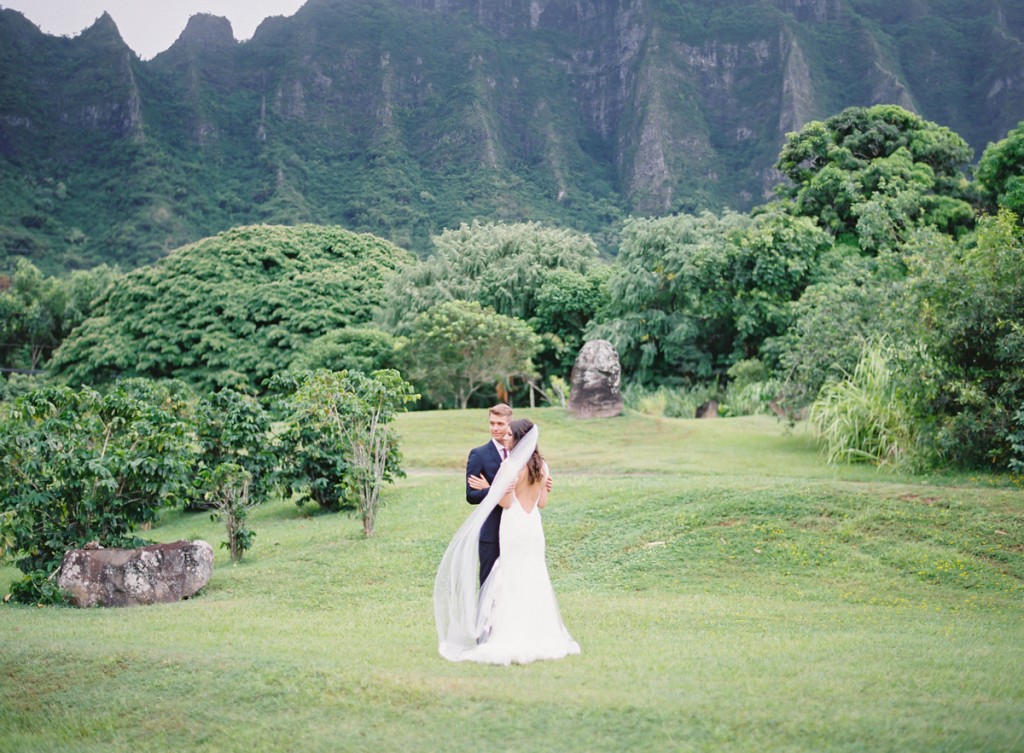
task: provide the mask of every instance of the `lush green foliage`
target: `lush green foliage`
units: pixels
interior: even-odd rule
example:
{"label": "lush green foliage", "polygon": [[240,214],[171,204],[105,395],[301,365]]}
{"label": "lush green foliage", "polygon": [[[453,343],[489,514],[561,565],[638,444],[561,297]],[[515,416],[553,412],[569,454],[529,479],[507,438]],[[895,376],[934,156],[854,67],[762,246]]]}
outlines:
{"label": "lush green foliage", "polygon": [[990,210],[994,212],[999,206],[1015,212],[1019,216],[1024,216],[1024,121],[1016,128],[1011,130],[1007,137],[987,147],[981,157],[976,172],[977,182]]}
{"label": "lush green foliage", "polygon": [[398,413],[406,409],[406,404],[419,398],[396,370],[379,370],[367,375],[361,372],[318,371],[279,376],[270,382],[274,390],[290,391],[285,406],[291,412],[287,419],[294,427],[292,436],[315,438],[314,461],[333,454],[344,461],[344,467],[339,463],[332,468],[344,472],[334,477],[319,474],[306,480],[311,489],[322,490],[326,483],[334,487],[320,497],[354,500],[362,520],[364,534],[369,538],[374,532],[382,485],[403,474],[397,433],[391,425]]}
{"label": "lush green foliage", "polygon": [[227,25],[200,16],[170,50],[146,62],[133,57],[108,17],[73,39],[46,36],[13,10],[0,17],[0,79],[4,81],[0,130],[0,271],[10,273],[17,258],[28,257],[49,273],[111,262],[128,269],[151,263],[174,249],[237,225],[321,223],[372,233],[425,256],[441,230],[475,220],[538,221],[588,232],[606,252],[614,249],[622,216],[754,207],[766,194],[765,177],[777,155],[780,126],[796,129],[807,115],[878,102],[911,103],[929,120],[953,128],[979,150],[1017,124],[1022,115],[1012,82],[1021,66],[1019,14],[1004,3],[984,2],[965,8],[947,0],[821,2],[657,0],[641,6],[600,3],[592,13],[559,3],[532,17],[517,3],[502,3],[476,14],[464,2],[412,3],[405,0],[317,0],[286,19],[275,19],[244,45],[232,43]]}
{"label": "lush green foliage", "polygon": [[104,396],[90,389],[74,391],[66,387],[44,388],[21,397],[0,418],[0,501],[0,536],[6,557],[12,559],[27,577],[16,595],[23,600],[34,601],[47,596],[36,589],[57,570],[66,550],[96,541],[105,546],[136,545],[135,527],[154,520],[160,508],[187,498],[192,482],[190,462],[192,437],[180,385],[159,386],[142,380],[126,380]]}
{"label": "lush green foliage", "polygon": [[0,368],[12,371],[35,371],[43,368],[54,350],[68,333],[92,313],[94,301],[111,283],[119,272],[104,265],[88,270],[78,270],[64,277],[48,277],[27,259],[19,259],[13,277],[0,276]]}
{"label": "lush green foliage", "polygon": [[435,252],[426,260],[406,267],[388,283],[381,323],[396,334],[407,334],[417,316],[446,301],[473,301],[504,316],[527,321],[544,340],[535,362],[542,375],[567,378],[582,342],[582,332],[603,304],[602,281],[609,272],[589,235],[535,224],[475,223],[444,232],[434,238]]}
{"label": "lush green foliage", "polygon": [[977,234],[954,245],[940,237],[922,235],[912,256],[908,312],[905,319],[909,331],[929,348],[937,373],[929,373],[927,413],[921,418],[935,425],[936,451],[950,462],[967,467],[983,467],[992,464],[1005,470],[1011,455],[1009,436],[1013,429],[1013,416],[1024,403],[1024,235],[1016,215],[1002,209],[998,215],[981,219]]}
{"label": "lush green foliage", "polygon": [[1015,412],[1012,429],[1008,435],[1012,456],[1009,463],[1011,470],[1017,474],[1018,482],[1024,480],[1024,407]]}
{"label": "lush green foliage", "polygon": [[[1024,399],[1021,322],[1024,311],[1022,236],[1015,215],[1005,210],[998,217],[981,217],[977,231],[958,240],[933,231],[918,232],[897,257],[888,253],[871,260],[848,258],[840,276],[811,287],[797,305],[796,325],[778,343],[793,382],[820,398],[816,406],[833,458],[861,450],[885,433],[898,447],[893,456],[909,456],[915,464],[950,463],[964,467],[1007,467],[1012,455],[1013,417]],[[882,336],[892,345],[882,358],[873,347],[856,352]],[[848,415],[840,421],[838,415],[860,400],[864,407],[856,421]],[[864,451],[880,463],[886,454],[878,447]],[[823,405],[832,406],[825,418]]]}
{"label": "lush green foliage", "polygon": [[[393,369],[371,373],[323,371],[276,375],[271,385],[282,398],[283,425],[272,428],[268,412],[256,398],[228,389],[198,399],[184,383],[125,379],[103,395],[89,388],[50,387],[33,391],[7,406],[0,418],[0,552],[27,575],[15,590],[19,599],[35,601],[60,598],[51,578],[66,551],[94,540],[105,546],[136,546],[135,527],[154,520],[160,508],[172,504],[192,510],[206,507],[225,522],[231,559],[236,562],[251,545],[254,534],[246,523],[250,509],[264,502],[280,480],[289,491],[304,485],[325,508],[338,509],[329,502],[349,498],[363,515],[368,535],[372,533],[382,484],[402,474],[397,434],[390,425],[406,404],[418,397]],[[336,473],[317,473],[324,464]]]}
{"label": "lush green foliage", "polygon": [[349,467],[349,458],[339,449],[337,436],[323,430],[321,425],[309,411],[297,411],[294,406],[294,396],[300,385],[298,375],[293,373],[276,375],[267,383],[274,403],[274,414],[281,419],[274,432],[280,459],[278,481],[285,492],[300,508],[310,499],[323,511],[336,512],[344,509],[355,510],[357,503],[346,480]]}
{"label": "lush green foliage", "polygon": [[775,166],[792,182],[784,190],[797,214],[814,218],[835,234],[855,233],[866,251],[896,248],[912,228],[920,224],[953,233],[972,224],[973,212],[968,200],[966,169],[973,153],[965,141],[949,129],[927,121],[895,105],[877,105],[869,108],[853,107],[823,121],[811,121],[797,133],[789,134]]}
{"label": "lush green foliage", "polygon": [[725,370],[724,360],[732,351],[733,330],[730,319],[731,294],[721,284],[728,276],[730,237],[744,230],[750,219],[731,212],[720,217],[707,213],[699,216],[680,215],[662,219],[635,219],[626,223],[615,270],[609,281],[609,308],[607,317],[590,334],[610,340],[618,351],[624,371],[642,382],[713,378],[716,369]]}
{"label": "lush green foliage", "polygon": [[0,366],[28,370],[37,370],[44,364],[52,350],[59,344],[62,332],[61,321],[65,305],[65,292],[55,279],[46,277],[29,261],[22,259],[18,263],[13,277],[5,281],[0,292]]}
{"label": "lush green foliage", "polygon": [[825,446],[828,462],[867,462],[879,465],[903,465],[912,457],[916,442],[915,422],[910,413],[907,396],[900,393],[898,380],[894,372],[892,351],[883,343],[875,342],[865,345],[859,362],[849,378],[826,384],[811,407],[810,418]]}
{"label": "lush green foliage", "polygon": [[215,511],[211,515],[211,519],[225,521],[227,540],[221,545],[229,550],[231,562],[241,561],[245,551],[252,547],[255,532],[248,528],[246,524],[250,509],[260,502],[251,495],[251,475],[247,470],[237,463],[226,462],[202,471],[201,478],[207,497]]}
{"label": "lush green foliage", "polygon": [[[243,479],[246,487],[245,497],[255,505],[265,501],[275,482],[274,472],[277,466],[276,449],[272,441],[270,416],[261,403],[253,397],[229,388],[198,399],[193,421],[198,445],[199,482],[197,486],[200,492],[188,507],[197,509],[203,507],[199,500],[208,493],[215,495],[225,479],[232,480],[232,488],[239,486],[235,479]],[[221,472],[216,469],[225,464],[233,467]],[[215,474],[207,480],[202,474]],[[213,479],[212,487],[206,483]]]}
{"label": "lush green foliage", "polygon": [[203,391],[227,386],[256,390],[269,375],[288,368],[315,341],[329,332],[367,324],[381,299],[383,284],[397,266],[410,258],[407,253],[378,238],[329,227],[240,227],[181,249],[151,267],[139,269],[118,279],[97,304],[97,311],[66,340],[52,361],[56,374],[72,383],[100,384],[124,376],[171,377],[183,379]]}
{"label": "lush green foliage", "polygon": [[415,318],[402,342],[399,357],[411,380],[427,397],[438,405],[452,404],[465,409],[473,397],[486,385],[507,391],[515,379],[531,379],[534,375],[533,357],[540,348],[541,340],[522,320],[495,313],[492,309],[483,307],[477,302],[451,301],[435,305]]}
{"label": "lush green foliage", "polygon": [[774,208],[751,217],[732,213],[631,220],[623,229],[623,245],[608,283],[610,302],[600,322],[589,331],[590,336],[607,338],[616,346],[625,372],[643,383],[682,383],[721,379],[734,362],[757,356],[766,340],[784,332],[791,318],[789,303],[798,298],[811,279],[819,257],[827,247],[828,237],[808,219],[792,217]]}
{"label": "lush green foliage", "polygon": [[826,382],[844,378],[854,370],[865,344],[873,337],[899,329],[891,310],[903,292],[901,284],[905,274],[905,265],[900,258],[890,253],[883,253],[875,257],[863,256],[850,246],[836,246],[824,255],[814,278],[801,297],[790,305],[791,324],[785,332],[766,343],[765,350],[772,354],[771,362],[779,364],[787,404],[798,407],[810,404]]}
{"label": "lush green foliage", "polygon": [[[919,451],[914,460],[1006,467],[1012,455],[1012,417],[1021,404],[1018,272],[1020,243],[1010,215],[982,222],[974,232],[966,199],[989,192],[1012,171],[1018,133],[988,150],[977,192],[966,180],[967,145],[954,133],[894,106],[850,109],[791,136],[778,161],[790,179],[789,198],[745,214],[731,212],[629,220],[618,259],[605,265],[590,237],[538,224],[474,223],[434,236],[438,254],[419,262],[377,239],[330,229],[243,228],[182,250],[160,264],[118,279],[109,270],[79,285],[82,301],[108,277],[115,281],[54,362],[62,379],[102,382],[118,374],[185,377],[205,390],[230,384],[258,391],[265,376],[285,368],[362,371],[402,366],[431,405],[467,405],[487,400],[485,387],[495,383],[499,399],[525,397],[526,379],[554,404],[584,337],[606,337],[616,344],[638,408],[663,415],[688,415],[696,394],[715,395],[722,415],[770,410],[795,416],[830,383],[842,384],[855,374],[865,344],[888,336],[900,365],[889,375],[905,402],[900,408]],[[298,499],[310,493],[328,510],[355,503],[338,495],[346,464],[327,449],[296,457]],[[56,285],[25,264],[6,325],[27,343],[31,310],[55,311],[74,278]],[[285,432],[291,449],[317,445],[295,427]],[[66,329],[54,316],[41,316],[47,338]],[[24,381],[6,383],[1,394],[11,397],[29,386]],[[70,322],[89,304],[65,306]],[[763,372],[755,379],[740,374],[752,363]],[[32,359],[23,342],[15,357]]]}
{"label": "lush green foliage", "polygon": [[607,282],[612,273],[611,265],[599,265],[584,274],[564,267],[547,272],[536,294],[536,308],[528,323],[542,338],[542,348],[536,357],[537,369],[551,380],[568,379],[577,356],[584,343],[584,334],[592,320],[608,308],[608,293]]}
{"label": "lush green foliage", "polygon": [[[828,467],[801,426],[792,431],[769,418],[685,422],[630,415],[606,421],[579,422],[552,408],[527,413],[541,427],[543,451],[555,474],[555,490],[543,513],[549,567],[564,619],[584,652],[571,660],[500,669],[440,660],[429,608],[434,572],[451,534],[470,512],[460,493],[465,449],[486,440],[486,411],[409,412],[396,420],[410,474],[384,493],[388,509],[372,539],[364,539],[357,520],[299,511],[286,499],[253,510],[261,544],[236,568],[220,550],[211,581],[198,598],[154,609],[84,611],[0,606],[0,700],[2,745],[17,751],[102,750],[147,752],[183,748],[201,753],[260,753],[285,750],[475,753],[483,748],[576,753],[665,750],[763,753],[1015,751],[1024,732],[1019,711],[1024,682],[1014,658],[1024,650],[1020,611],[1024,532],[1020,493],[1003,478],[963,474],[917,478],[864,466]],[[162,541],[218,537],[223,529],[202,516],[172,513],[151,532]],[[0,594],[16,573],[0,568]]]}
{"label": "lush green foliage", "polygon": [[365,327],[349,327],[329,332],[312,341],[292,363],[292,368],[298,371],[324,369],[335,371],[356,371],[369,372],[381,369],[393,368],[396,364],[395,349],[397,345],[393,336],[381,330],[369,326]]}

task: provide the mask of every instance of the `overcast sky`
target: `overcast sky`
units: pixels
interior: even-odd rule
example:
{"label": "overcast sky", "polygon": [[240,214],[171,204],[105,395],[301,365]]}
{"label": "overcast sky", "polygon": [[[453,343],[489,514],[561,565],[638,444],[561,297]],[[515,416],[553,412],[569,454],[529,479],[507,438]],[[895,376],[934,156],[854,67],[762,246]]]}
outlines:
{"label": "overcast sky", "polygon": [[149,59],[171,46],[183,30],[189,17],[197,13],[208,13],[229,18],[235,38],[241,41],[250,38],[261,21],[268,16],[290,16],[304,4],[305,0],[0,0],[0,7],[17,10],[48,34],[70,36],[76,36],[106,11],[112,16],[125,42],[142,58]]}

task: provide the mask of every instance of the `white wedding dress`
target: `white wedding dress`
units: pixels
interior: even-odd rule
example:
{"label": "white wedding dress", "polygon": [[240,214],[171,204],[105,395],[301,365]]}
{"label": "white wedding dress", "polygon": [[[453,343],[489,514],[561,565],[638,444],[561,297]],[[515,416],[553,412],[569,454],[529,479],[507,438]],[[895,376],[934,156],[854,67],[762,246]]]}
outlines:
{"label": "white wedding dress", "polygon": [[450,660],[507,665],[526,663],[542,659],[555,659],[580,653],[580,648],[564,626],[546,566],[544,533],[539,509],[533,500],[527,502],[528,511],[518,499],[502,512],[500,534],[500,556],[484,584],[477,589],[479,531],[484,520],[525,465],[536,446],[538,428],[534,427],[516,446],[497,474],[488,495],[455,534],[442,559],[435,582],[434,606],[440,654]]}
{"label": "white wedding dress", "polygon": [[580,652],[580,647],[571,637],[563,623],[547,569],[545,555],[545,541],[540,510],[535,504],[524,506],[516,497],[512,504],[502,511],[500,534],[500,556],[480,591],[478,624],[479,644],[460,655],[459,659],[494,664],[522,664],[545,659],[557,659]]}

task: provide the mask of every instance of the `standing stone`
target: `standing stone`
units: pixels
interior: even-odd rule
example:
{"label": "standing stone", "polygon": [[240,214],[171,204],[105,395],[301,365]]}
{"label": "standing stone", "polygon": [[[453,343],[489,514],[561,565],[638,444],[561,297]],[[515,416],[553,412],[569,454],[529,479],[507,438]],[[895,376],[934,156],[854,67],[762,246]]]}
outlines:
{"label": "standing stone", "polygon": [[577,418],[602,418],[618,416],[622,413],[623,405],[620,389],[620,379],[621,369],[617,352],[608,340],[593,340],[586,343],[581,349],[575,362],[571,377],[571,387],[568,409],[569,414]]}
{"label": "standing stone", "polygon": [[152,545],[135,549],[109,549],[94,547],[67,551],[58,574],[58,586],[68,593],[74,605],[80,607],[105,606],[126,606],[174,602],[192,596],[205,586],[211,576],[213,564],[213,549],[208,542],[197,540]]}
{"label": "standing stone", "polygon": [[709,400],[697,408],[695,412],[695,417],[699,419],[703,418],[706,419],[716,418],[719,416],[718,409],[718,402],[714,400]]}

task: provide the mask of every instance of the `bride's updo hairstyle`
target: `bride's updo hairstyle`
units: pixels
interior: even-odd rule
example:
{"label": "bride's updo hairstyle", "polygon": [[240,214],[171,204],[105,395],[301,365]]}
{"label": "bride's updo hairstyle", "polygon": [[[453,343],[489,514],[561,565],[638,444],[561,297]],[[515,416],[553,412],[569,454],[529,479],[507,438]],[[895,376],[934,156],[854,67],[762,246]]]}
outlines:
{"label": "bride's updo hairstyle", "polygon": [[[543,458],[539,452],[539,449],[535,448],[530,458],[527,462],[526,467],[528,471],[531,484],[539,483],[543,476]],[[518,419],[511,422],[509,428],[516,445],[534,426],[533,422],[527,419]]]}

